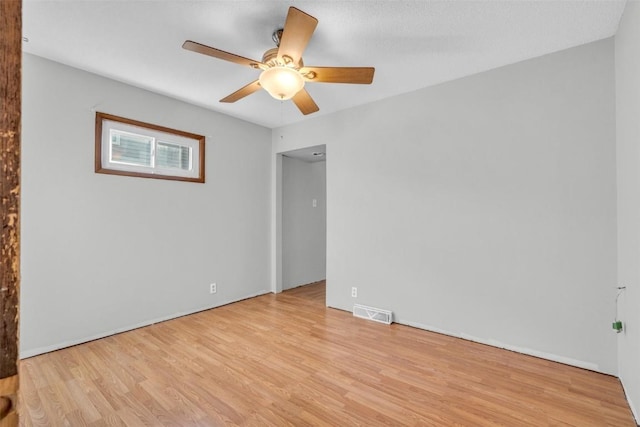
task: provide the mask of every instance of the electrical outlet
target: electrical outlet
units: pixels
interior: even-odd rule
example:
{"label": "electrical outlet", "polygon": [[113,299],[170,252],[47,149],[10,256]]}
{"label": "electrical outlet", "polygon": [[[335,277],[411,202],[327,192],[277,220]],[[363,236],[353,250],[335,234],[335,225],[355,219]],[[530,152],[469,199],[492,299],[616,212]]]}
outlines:
{"label": "electrical outlet", "polygon": [[357,297],[357,287],[352,287],[351,294],[352,297],[355,298]]}
{"label": "electrical outlet", "polygon": [[210,294],[215,294],[217,291],[217,284],[215,283],[211,283],[210,286]]}

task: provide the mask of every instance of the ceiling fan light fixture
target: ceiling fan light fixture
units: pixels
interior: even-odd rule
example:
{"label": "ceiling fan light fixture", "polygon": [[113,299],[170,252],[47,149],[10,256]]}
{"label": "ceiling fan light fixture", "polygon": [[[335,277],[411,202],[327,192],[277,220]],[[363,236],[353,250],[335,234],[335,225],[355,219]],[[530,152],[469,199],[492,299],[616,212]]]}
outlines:
{"label": "ceiling fan light fixture", "polygon": [[291,6],[288,11],[284,27],[275,31],[272,37],[277,47],[265,50],[261,62],[188,40],[183,43],[183,49],[210,56],[218,59],[261,70],[259,78],[219,100],[224,103],[233,103],[264,88],[274,98],[282,101],[291,99],[300,112],[305,115],[317,112],[319,108],[311,96],[304,88],[306,83],[335,83],[372,84],[375,69],[371,67],[313,67],[305,66],[302,57],[318,23],[317,19],[295,7]]}
{"label": "ceiling fan light fixture", "polygon": [[274,98],[280,100],[286,100],[290,99],[300,91],[304,86],[304,80],[300,73],[293,68],[285,66],[275,66],[265,70],[260,74],[259,79],[260,85]]}

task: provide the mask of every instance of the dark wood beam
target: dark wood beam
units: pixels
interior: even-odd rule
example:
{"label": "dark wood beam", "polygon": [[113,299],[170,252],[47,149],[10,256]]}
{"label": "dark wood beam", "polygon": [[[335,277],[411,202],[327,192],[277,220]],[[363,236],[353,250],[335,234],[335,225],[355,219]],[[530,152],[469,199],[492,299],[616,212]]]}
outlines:
{"label": "dark wood beam", "polygon": [[18,330],[20,263],[20,151],[21,109],[21,84],[22,0],[0,0],[0,196],[0,215],[2,222],[0,249],[0,410],[0,427],[18,426],[17,403],[16,399],[18,388]]}

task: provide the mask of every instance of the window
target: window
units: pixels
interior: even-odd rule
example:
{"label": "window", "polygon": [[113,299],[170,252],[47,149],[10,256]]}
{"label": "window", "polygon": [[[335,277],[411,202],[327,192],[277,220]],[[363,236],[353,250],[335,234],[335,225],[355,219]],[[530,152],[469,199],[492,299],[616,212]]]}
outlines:
{"label": "window", "polygon": [[204,183],[204,136],[189,133],[97,112],[96,117],[96,138],[95,171],[99,173],[185,181]]}

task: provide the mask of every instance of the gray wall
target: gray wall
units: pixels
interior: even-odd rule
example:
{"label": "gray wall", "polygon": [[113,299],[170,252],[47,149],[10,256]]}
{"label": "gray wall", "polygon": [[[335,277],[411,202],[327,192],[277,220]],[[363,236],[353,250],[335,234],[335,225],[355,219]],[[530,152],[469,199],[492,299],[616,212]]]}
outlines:
{"label": "gray wall", "polygon": [[621,295],[619,301],[619,317],[625,324],[625,331],[618,335],[619,367],[619,374],[626,391],[628,399],[636,417],[640,421],[640,323],[640,134],[640,3],[628,1],[615,39],[616,75],[617,146],[618,154],[618,265],[619,283],[627,288]]}
{"label": "gray wall", "polygon": [[[326,275],[326,161],[311,163],[288,157],[283,157],[282,165],[283,181],[282,208],[283,222],[282,241],[282,259],[283,289],[287,289],[325,279]],[[317,202],[316,208],[311,204],[314,198]]]}
{"label": "gray wall", "polygon": [[[267,292],[269,288],[270,133],[267,129],[33,56],[25,55],[23,89],[23,151],[21,356],[28,356],[145,324]],[[94,118],[95,110],[206,135],[206,184],[199,184],[94,174]],[[209,282],[218,283],[218,294],[209,295]]]}
{"label": "gray wall", "polygon": [[[610,329],[616,280],[616,193],[613,40],[602,41],[272,131],[26,54],[24,63],[21,346],[22,357],[265,292],[269,285],[269,232],[276,229],[273,210],[275,171],[270,171],[270,134],[274,153],[326,143],[332,159],[327,165],[328,305],[350,311],[353,301],[394,310],[399,321],[609,373],[617,373],[616,338],[620,348],[620,374],[631,401],[638,402],[638,292],[637,261],[640,246],[638,180],[638,7],[630,2],[617,37],[619,204],[620,238],[619,280],[629,287],[620,302],[627,332],[616,337]],[[93,121],[94,109],[207,135],[207,183],[203,185],[93,174]],[[218,282],[218,295],[208,295],[208,283]],[[350,287],[359,286],[359,298],[350,298]]]}
{"label": "gray wall", "polygon": [[[274,130],[272,137],[274,153],[326,143],[331,157],[327,165],[327,305],[349,311],[355,302],[392,310],[397,321],[609,373],[617,373],[616,336],[611,330],[616,279],[616,187],[614,47],[612,38],[345,111]],[[350,298],[351,286],[358,286],[358,299]]]}

